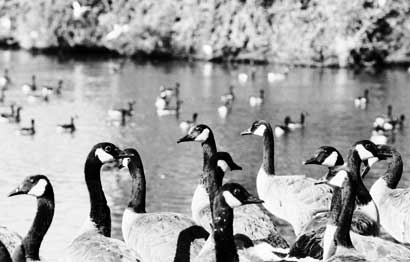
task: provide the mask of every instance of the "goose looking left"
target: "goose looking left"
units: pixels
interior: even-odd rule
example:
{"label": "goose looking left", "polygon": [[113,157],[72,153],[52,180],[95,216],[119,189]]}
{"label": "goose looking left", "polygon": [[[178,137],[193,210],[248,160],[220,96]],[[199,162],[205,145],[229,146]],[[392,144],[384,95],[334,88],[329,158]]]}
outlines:
{"label": "goose looking left", "polygon": [[88,155],[85,164],[84,171],[85,179],[89,194],[90,202],[90,210],[89,217],[84,224],[80,231],[79,235],[73,239],[69,246],[65,250],[62,261],[67,262],[97,262],[101,261],[118,262],[135,262],[140,261],[136,253],[126,246],[124,242],[116,239],[110,238],[111,232],[111,220],[110,211],[102,187],[100,175],[100,171],[103,164],[130,156],[123,153],[118,147],[111,143],[104,142],[94,145]]}
{"label": "goose looking left", "polygon": [[208,243],[213,243],[213,246],[206,245],[198,257],[197,257],[192,261],[203,262],[232,262],[251,261],[256,262],[261,260],[255,257],[246,249],[238,251],[235,242],[233,224],[234,218],[234,214],[233,210],[238,207],[243,205],[263,203],[263,201],[252,195],[244,188],[240,185],[235,183],[227,183],[215,192],[215,196],[213,198],[213,231],[212,236]]}
{"label": "goose looking left", "polygon": [[[350,168],[350,161],[347,168],[336,173],[334,177],[330,178],[329,184],[334,188],[334,195],[332,199],[331,212],[330,218],[326,227],[323,243],[324,250],[323,257],[324,261],[401,261],[410,261],[410,250],[403,246],[377,237],[367,236],[362,236],[349,231],[355,206],[356,196],[358,193],[358,185],[359,169],[355,168]],[[359,157],[357,151],[351,149],[348,159],[352,160]],[[360,257],[367,260],[354,260],[352,256]]]}
{"label": "goose looking left", "polygon": [[35,134],[36,133],[35,124],[35,120],[33,119],[31,119],[31,125],[28,127],[22,127],[18,130],[18,134],[25,136],[31,136]]}
{"label": "goose looking left", "polygon": [[195,227],[195,222],[190,218],[181,214],[169,212],[151,212],[147,213],[145,205],[146,187],[145,175],[143,165],[139,153],[134,149],[124,149],[125,154],[130,156],[122,160],[122,166],[127,166],[132,178],[132,188],[131,199],[123,215],[122,224],[122,231],[123,237],[127,246],[137,252],[140,256],[142,261],[169,262],[173,261],[176,254],[177,245],[188,245],[183,240],[178,243],[179,235],[185,230],[190,230],[194,239],[190,249],[190,257],[195,257],[199,252],[209,234],[204,229]]}
{"label": "goose looking left", "polygon": [[53,219],[55,205],[53,188],[48,178],[43,175],[35,175],[25,178],[24,180],[17,188],[10,192],[9,197],[24,194],[33,196],[37,198],[37,211],[32,225],[29,231],[22,241],[20,245],[16,247],[12,255],[13,260],[14,262],[33,261],[40,261],[39,251],[43,239],[50,226]]}
{"label": "goose looking left", "polygon": [[386,230],[390,234],[398,241],[402,243],[410,244],[410,220],[409,216],[410,212],[410,188],[396,188],[401,178],[403,170],[403,163],[401,155],[394,147],[383,145],[385,146],[378,146],[383,150],[390,152],[391,156],[386,172],[373,184],[370,190],[370,194],[376,203],[380,214],[380,223]]}
{"label": "goose looking left", "polygon": [[275,175],[274,156],[274,140],[272,127],[269,123],[263,120],[259,120],[254,122],[251,127],[241,133],[241,135],[249,135],[262,136],[264,139],[262,164],[257,174],[256,183],[257,191],[260,198],[265,201],[263,205],[271,213],[287,221],[292,225],[296,235],[298,236],[305,224],[311,220],[313,215],[319,211],[328,210],[330,205],[331,193],[330,189],[324,185],[315,186],[316,179],[309,178],[304,175],[296,175],[292,176],[282,175]]}
{"label": "goose looking left", "polygon": [[[203,171],[200,177],[200,182],[196,190],[192,201],[191,210],[194,221],[209,230],[210,217],[209,213],[204,212],[210,204],[209,195],[214,189],[214,185],[212,181],[218,181],[218,185],[222,185],[223,174],[222,170],[229,168],[220,162],[222,169],[217,169],[215,173],[212,173],[211,158],[218,154],[214,137],[212,130],[206,125],[201,124],[191,128],[187,135],[179,139],[177,143],[186,142],[197,142],[201,143],[203,151]],[[235,211],[236,218],[234,222],[234,227],[235,233],[243,234],[250,237],[253,240],[264,240],[274,247],[287,248],[288,244],[278,233],[275,227],[275,221],[271,215],[259,205],[238,207]],[[230,155],[223,158],[229,165],[234,166],[229,159]],[[233,168],[238,170],[238,167]],[[226,155],[228,153],[221,153]]]}
{"label": "goose looking left", "polygon": [[75,132],[76,128],[74,122],[74,117],[71,117],[70,119],[70,123],[68,124],[61,124],[57,125],[57,129],[56,127],[57,132],[66,132],[71,133]]}

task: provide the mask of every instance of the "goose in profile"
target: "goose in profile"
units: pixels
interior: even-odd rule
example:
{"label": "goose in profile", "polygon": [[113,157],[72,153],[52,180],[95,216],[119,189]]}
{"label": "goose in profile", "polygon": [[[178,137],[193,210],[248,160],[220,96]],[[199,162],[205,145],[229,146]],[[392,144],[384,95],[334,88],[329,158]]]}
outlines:
{"label": "goose in profile", "polygon": [[31,119],[30,123],[32,124],[28,127],[22,127],[18,130],[18,134],[25,136],[32,136],[36,133],[35,124],[35,120],[33,119]]}
{"label": "goose in profile", "polygon": [[122,120],[120,119],[124,116],[132,116],[133,108],[134,104],[135,106],[135,101],[131,101],[126,104],[128,104],[128,108],[116,108],[108,110],[108,112],[107,113],[109,118],[113,120]]}
{"label": "goose in profile", "polygon": [[42,94],[44,97],[49,96],[54,94],[59,95],[61,95],[61,91],[63,83],[63,80],[59,80],[57,84],[57,86],[50,86],[44,85],[41,90]]}
{"label": "goose in profile", "polygon": [[32,75],[32,78],[31,83],[27,83],[23,84],[21,88],[23,93],[27,95],[28,94],[32,92],[35,92],[37,89],[36,80],[36,76],[34,75]]}
{"label": "goose in profile", "polygon": [[115,262],[136,262],[140,261],[136,253],[126,246],[125,242],[111,238],[111,221],[110,208],[108,207],[106,198],[102,188],[100,171],[103,164],[124,158],[129,156],[123,153],[118,147],[111,143],[104,142],[94,145],[88,155],[85,163],[84,172],[86,184],[89,192],[90,204],[90,208],[89,217],[84,224],[79,233],[65,250],[62,261],[67,262],[79,262],[77,261],[90,262],[106,261]]}
{"label": "goose in profile", "polygon": [[360,96],[354,99],[354,103],[355,107],[356,107],[360,108],[365,109],[367,105],[369,102],[369,90],[365,88],[363,96]]}
{"label": "goose in profile", "polygon": [[393,119],[394,119],[392,113],[392,105],[388,105],[387,110],[387,115],[381,115],[377,116],[373,124],[373,127],[376,128],[381,128],[385,131],[390,131],[394,129],[394,127],[392,123]]}
{"label": "goose in profile", "polygon": [[403,170],[403,163],[401,155],[394,147],[383,145],[385,146],[378,146],[383,150],[388,152],[392,155],[388,160],[388,167],[384,174],[373,184],[370,190],[370,194],[376,203],[380,214],[380,223],[386,230],[390,234],[398,241],[406,244],[410,243],[409,219],[410,201],[410,188],[396,188],[401,178]]}
{"label": "goose in profile", "polygon": [[315,185],[316,179],[309,178],[304,175],[276,175],[274,163],[274,140],[273,131],[270,124],[264,120],[254,121],[251,127],[241,133],[241,135],[249,135],[262,136],[264,139],[262,164],[257,174],[256,183],[257,191],[260,198],[265,201],[263,206],[271,213],[287,221],[292,225],[296,235],[299,235],[304,226],[309,222],[316,213],[328,209],[330,205],[331,193],[330,189],[324,185]]}
{"label": "goose in profile", "polygon": [[250,96],[249,98],[249,102],[250,106],[254,107],[257,106],[261,106],[259,105],[263,104],[264,100],[264,90],[262,89],[259,90],[259,95],[257,96]]}
{"label": "goose in profile", "polygon": [[76,128],[74,122],[74,117],[71,117],[70,119],[70,123],[68,124],[61,124],[57,125],[56,130],[58,132],[62,133],[64,132],[71,133],[75,132]]}
{"label": "goose in profile", "polygon": [[146,192],[146,183],[144,170],[141,158],[136,149],[124,149],[125,154],[130,156],[122,160],[122,166],[127,166],[132,178],[132,188],[131,199],[123,215],[122,224],[122,233],[126,244],[140,255],[142,261],[154,261],[159,262],[164,261],[172,261],[176,255],[177,245],[189,245],[186,241],[179,241],[179,235],[185,230],[189,230],[193,236],[192,244],[190,243],[190,257],[196,257],[204,244],[206,238],[209,236],[203,228],[198,228],[194,229],[196,224],[191,218],[181,214],[169,212],[146,212],[145,200]]}
{"label": "goose in profile", "polygon": [[34,175],[26,178],[24,180],[20,185],[9,194],[9,197],[24,194],[33,196],[37,198],[37,211],[32,225],[29,231],[18,246],[17,246],[12,255],[13,261],[42,261],[39,256],[39,252],[42,241],[50,226],[53,219],[55,205],[53,188],[48,178],[43,175]]}
{"label": "goose in profile", "polygon": [[47,95],[43,95],[42,93],[38,92],[32,92],[26,95],[27,101],[27,102],[31,103],[44,102],[48,102],[49,100],[49,96]]}
{"label": "goose in profile", "polygon": [[[201,143],[203,151],[203,171],[200,177],[200,182],[193,197],[191,206],[192,216],[195,222],[200,225],[209,230],[210,218],[211,216],[209,211],[210,201],[210,192],[222,185],[223,173],[231,169],[239,169],[239,166],[235,165],[231,157],[225,153],[217,152],[216,144],[212,130],[206,125],[201,124],[192,128],[187,135],[179,139],[177,143],[186,142],[197,142]],[[275,227],[273,217],[260,206],[255,204],[255,206],[241,207],[235,210],[235,214],[237,218],[234,222],[234,227],[235,233],[243,234],[248,236],[253,240],[264,240],[274,247],[288,248],[288,244],[278,233]],[[211,158],[220,156],[225,162],[220,161],[215,164],[221,166],[214,171],[212,168]]]}
{"label": "goose in profile", "polygon": [[289,133],[291,130],[288,125],[291,121],[291,120],[290,116],[286,116],[284,120],[284,124],[282,125],[276,125],[274,131],[274,133],[276,137],[280,137],[284,135],[285,134]]}
{"label": "goose in profile", "polygon": [[[410,258],[410,251],[402,245],[376,237],[359,235],[349,230],[352,222],[352,218],[358,193],[359,194],[357,177],[360,178],[360,167],[355,170],[355,168],[350,168],[350,161],[347,168],[339,170],[334,177],[328,178],[328,184],[334,189],[329,220],[326,226],[323,242],[323,261],[403,261],[408,261]],[[352,159],[359,158],[360,153],[356,150],[350,150],[348,159]]]}
{"label": "goose in profile", "polygon": [[170,106],[166,106],[166,107],[161,109],[157,108],[157,115],[159,116],[163,116],[174,115],[178,116],[180,111],[181,106],[183,102],[182,100],[177,100],[176,103],[175,107]]}
{"label": "goose in profile", "polygon": [[14,118],[15,114],[15,104],[13,103],[14,104],[10,104],[10,111],[8,112],[4,112],[0,114],[0,121],[3,122],[10,122],[8,121],[12,118]]}
{"label": "goose in profile", "polygon": [[298,122],[294,122],[290,120],[289,120],[287,125],[290,130],[293,130],[303,128],[305,124],[305,119],[306,115],[303,111],[300,115],[300,121]]}
{"label": "goose in profile", "polygon": [[0,77],[0,89],[4,90],[9,88],[8,87],[11,83],[11,78],[10,80],[8,69],[4,69],[4,75]]}
{"label": "goose in profile", "polygon": [[228,93],[225,94],[221,96],[221,99],[220,97],[222,103],[224,103],[228,101],[231,102],[233,102],[235,98],[234,93],[233,91],[234,87],[235,86],[231,85],[230,84]]}
{"label": "goose in profile", "polygon": [[183,134],[189,133],[188,132],[193,126],[195,126],[197,119],[198,115],[199,114],[195,112],[192,116],[192,120],[187,120],[181,121],[179,126]]}
{"label": "goose in profile", "polygon": [[[325,228],[330,212],[325,211],[317,214],[311,220],[305,227],[302,232],[297,238],[290,250],[289,255],[296,258],[311,257],[318,259],[322,259],[322,241]],[[380,231],[379,224],[379,214],[376,206],[362,180],[360,176],[360,172],[356,172],[358,184],[357,204],[353,217],[351,228],[352,231],[358,234],[368,236],[378,236]],[[307,165],[312,164],[328,167],[329,171],[326,177],[334,176],[344,166],[344,160],[338,150],[330,146],[321,146],[315,153],[313,157],[303,163]],[[365,162],[368,166],[370,159],[362,158],[357,154],[351,154],[348,156],[354,159],[349,159],[350,167],[360,170],[361,162]],[[353,145],[353,150],[358,150],[357,148],[373,147],[373,151],[377,150],[375,145],[366,140],[362,140]],[[376,161],[371,161],[370,166]],[[383,156],[379,151],[379,157]],[[368,172],[367,168],[363,174]],[[362,154],[363,158],[367,154]]]}

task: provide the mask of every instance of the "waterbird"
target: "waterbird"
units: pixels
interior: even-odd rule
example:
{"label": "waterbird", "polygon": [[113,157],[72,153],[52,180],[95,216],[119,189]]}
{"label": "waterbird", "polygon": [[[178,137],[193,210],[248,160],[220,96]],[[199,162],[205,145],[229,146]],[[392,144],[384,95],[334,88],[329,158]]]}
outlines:
{"label": "waterbird", "polygon": [[54,193],[52,185],[49,179],[43,175],[33,175],[25,178],[19,186],[9,193],[8,197],[25,194],[36,197],[37,201],[37,211],[33,222],[26,236],[22,239],[21,243],[17,246],[12,255],[13,261],[44,261],[40,259],[39,252],[42,241],[50,226],[53,220],[55,204],[54,199]]}
{"label": "waterbird", "polygon": [[[195,223],[191,218],[181,214],[172,212],[146,212],[146,185],[145,174],[141,158],[137,150],[132,148],[124,149],[125,154],[130,156],[122,159],[121,165],[128,168],[132,181],[132,187],[131,198],[123,214],[122,225],[122,232],[125,243],[140,255],[142,261],[152,261],[161,262],[172,261],[175,256],[181,256],[175,252],[179,245],[186,245],[190,246],[190,257],[195,257],[199,252],[204,244],[205,240],[209,235],[203,228],[196,228]],[[189,230],[193,238],[191,243],[187,243],[186,240],[179,239],[179,235],[185,230]]]}
{"label": "waterbird", "polygon": [[302,112],[301,112],[300,116],[300,120],[299,122],[295,122],[291,120],[288,121],[287,125],[290,130],[294,130],[296,129],[303,128],[305,124],[306,113]]}
{"label": "waterbird", "polygon": [[282,125],[275,125],[274,132],[274,133],[276,137],[280,137],[285,134],[289,133],[292,130],[289,127],[289,122],[290,124],[291,120],[290,116],[286,116],[284,120],[284,124]]}
{"label": "waterbird", "polygon": [[74,117],[71,117],[70,119],[70,123],[68,124],[58,124],[56,128],[56,131],[59,132],[66,132],[71,133],[75,132],[76,128],[74,122]]}
{"label": "waterbird", "polygon": [[366,107],[369,102],[369,90],[365,88],[363,96],[360,96],[354,99],[354,103],[355,107],[362,108],[362,109],[366,108]]}
{"label": "waterbird", "polygon": [[15,104],[13,103],[14,104],[10,104],[10,112],[4,112],[0,114],[0,121],[3,122],[9,122],[11,118],[14,118],[15,114]]}
{"label": "waterbird", "polygon": [[23,84],[21,88],[23,93],[27,95],[28,94],[32,92],[35,92],[37,89],[36,81],[36,77],[37,76],[33,75],[32,74],[31,83],[27,83]]}
{"label": "waterbird", "polygon": [[41,90],[44,97],[45,96],[49,96],[53,94],[60,95],[61,95],[61,91],[63,83],[63,80],[60,79],[57,84],[57,86],[55,86],[43,85]]}
{"label": "waterbird", "polygon": [[197,119],[198,115],[199,114],[195,112],[192,116],[192,120],[184,120],[180,122],[179,126],[182,132],[182,133],[186,134],[193,126],[195,126]]}
{"label": "waterbird", "polygon": [[5,69],[4,70],[4,75],[0,77],[0,88],[4,90],[5,89],[9,88],[8,87],[11,83],[11,78],[9,76],[9,72],[7,68]]}
{"label": "waterbird", "polygon": [[262,89],[259,90],[259,94],[258,96],[254,96],[254,95],[249,97],[249,102],[250,106],[254,107],[263,104],[264,100],[264,90]]}
{"label": "waterbird", "polygon": [[134,101],[130,101],[126,104],[128,104],[128,108],[116,108],[108,110],[107,114],[110,119],[120,120],[124,115],[127,116],[132,116],[133,108],[136,102]]}
{"label": "waterbird", "polygon": [[126,246],[124,242],[110,237],[111,235],[111,217],[110,212],[101,183],[101,176],[100,171],[102,166],[107,163],[127,157],[129,157],[114,144],[107,142],[102,142],[93,146],[89,153],[85,162],[84,171],[85,181],[89,192],[90,204],[90,209],[89,216],[78,234],[64,251],[61,261],[68,262],[76,262],[80,261],[87,262],[97,262],[101,261],[120,262],[136,262],[140,261],[137,254],[132,250]]}
{"label": "waterbird", "polygon": [[235,86],[231,85],[230,84],[228,92],[224,94],[220,97],[221,101],[222,102],[224,103],[228,101],[231,102],[233,102],[235,98],[234,92],[233,91],[234,87]]}
{"label": "waterbird", "polygon": [[[222,185],[223,174],[229,167],[220,162],[222,169],[212,170],[211,158],[220,156],[221,153],[217,151],[216,145],[213,133],[209,126],[202,124],[192,127],[188,134],[178,140],[177,143],[188,142],[196,142],[201,144],[203,152],[203,171],[200,176],[200,182],[196,190],[192,199],[191,208],[192,216],[195,222],[200,225],[209,230],[210,217],[208,206],[210,206],[209,195],[215,186]],[[272,216],[260,206],[256,205],[257,206],[239,207],[235,212],[237,218],[234,223],[234,229],[236,233],[244,234],[248,236],[253,240],[263,240],[271,245],[275,247],[287,248],[288,244],[278,233],[275,227],[275,222]],[[236,169],[240,168],[235,166],[229,160],[227,153],[223,153],[225,162],[229,162]]]}
{"label": "waterbird", "polygon": [[229,101],[224,102],[223,105],[219,106],[217,109],[217,110],[219,117],[223,119],[227,117],[230,113],[232,109],[232,102],[228,100]]}
{"label": "waterbird", "polygon": [[22,127],[18,130],[18,134],[26,136],[31,136],[35,134],[36,133],[35,124],[35,120],[33,119],[31,119],[30,123],[32,124],[28,127]]}

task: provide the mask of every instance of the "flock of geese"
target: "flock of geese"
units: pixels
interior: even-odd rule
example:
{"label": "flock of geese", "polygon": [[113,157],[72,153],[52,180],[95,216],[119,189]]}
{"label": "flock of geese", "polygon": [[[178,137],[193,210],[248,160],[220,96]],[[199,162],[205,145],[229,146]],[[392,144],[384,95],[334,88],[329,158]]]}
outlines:
{"label": "flock of geese", "polygon": [[[240,134],[245,137],[251,135],[263,138],[263,155],[261,166],[256,177],[257,198],[238,183],[222,183],[226,172],[242,169],[227,152],[218,152],[212,129],[204,124],[194,125],[177,143],[195,142],[201,145],[203,152],[203,169],[192,200],[192,216],[169,212],[147,212],[146,207],[146,182],[142,159],[135,148],[119,149],[116,145],[107,142],[99,143],[92,147],[85,161],[84,168],[85,183],[89,192],[90,209],[89,216],[78,234],[60,256],[60,261],[149,261],[162,262],[209,261],[226,262],[253,261],[410,261],[410,251],[404,244],[410,244],[409,216],[410,208],[410,189],[396,189],[403,170],[403,162],[399,152],[391,146],[375,144],[368,140],[359,141],[353,144],[345,160],[336,148],[322,145],[304,164],[325,166],[328,170],[322,179],[317,180],[303,175],[290,176],[276,175],[274,157],[274,131],[269,122],[258,120]],[[39,251],[42,241],[52,222],[55,206],[53,184],[45,175],[34,175],[28,177],[8,195],[12,196],[24,194],[37,197],[37,212],[30,230],[24,238],[4,227],[0,229],[0,261],[40,261]],[[120,166],[128,169],[132,182],[131,196],[122,217],[122,232],[124,241],[111,238],[111,217],[101,182],[101,169],[104,164],[119,160]],[[387,170],[374,184],[369,191],[363,182],[373,162],[389,160]],[[291,223],[297,238],[291,246],[275,227],[276,216]]]}
{"label": "flock of geese", "polygon": [[[307,113],[302,112],[297,123],[287,116],[282,125],[273,126],[265,120],[257,120],[239,134],[243,136],[263,137],[263,155],[260,168],[256,171],[256,197],[238,183],[224,183],[225,173],[242,169],[227,152],[218,151],[213,132],[209,126],[196,123],[198,114],[194,112],[192,120],[180,122],[180,128],[186,134],[175,142],[179,144],[193,142],[201,145],[203,152],[203,168],[191,202],[191,216],[170,212],[150,212],[146,210],[146,181],[142,158],[135,148],[122,149],[109,142],[98,143],[92,147],[84,163],[84,179],[89,193],[90,209],[88,217],[80,231],[59,256],[59,261],[187,262],[294,261],[410,261],[410,219],[410,189],[396,189],[402,175],[403,163],[400,153],[393,147],[377,141],[363,140],[355,142],[350,148],[346,158],[333,146],[321,146],[305,161],[304,165],[319,165],[328,169],[322,179],[316,179],[301,175],[276,175],[274,153],[274,138],[303,127]],[[8,196],[29,195],[37,198],[37,210],[31,227],[24,238],[4,226],[0,227],[0,262],[43,261],[39,254],[42,241],[52,223],[55,207],[53,184],[47,176],[39,174],[26,177]],[[111,215],[101,182],[101,171],[103,164],[118,162],[120,168],[128,169],[132,186],[130,199],[123,213],[121,230],[124,241],[111,238]],[[162,87],[155,103],[158,115],[178,115],[182,101],[179,95],[179,83],[173,88]],[[390,105],[387,117],[381,116],[375,119],[374,131],[392,134],[403,126],[404,115],[394,119]],[[22,85],[23,95],[44,98],[52,95],[60,95],[62,81],[55,87],[43,87],[39,93],[34,75],[31,84]],[[387,169],[368,191],[363,181],[375,162],[388,161]],[[296,236],[295,242],[291,245],[276,229],[277,218],[287,221],[292,227]],[[124,123],[126,117],[132,116],[134,101],[128,103],[128,108],[112,109],[107,113],[110,118],[119,119]],[[231,106],[235,99],[233,85],[221,99],[223,106]],[[355,98],[355,105],[364,109],[369,102],[367,90],[363,97]],[[14,109],[14,104],[9,115],[10,122],[19,122],[21,106]],[[6,71],[0,82],[4,101],[4,94],[11,82]],[[262,105],[264,97],[262,89],[258,97],[249,97],[250,106]],[[59,125],[63,130],[75,130],[73,117],[70,126]],[[35,133],[32,119],[32,133]]]}

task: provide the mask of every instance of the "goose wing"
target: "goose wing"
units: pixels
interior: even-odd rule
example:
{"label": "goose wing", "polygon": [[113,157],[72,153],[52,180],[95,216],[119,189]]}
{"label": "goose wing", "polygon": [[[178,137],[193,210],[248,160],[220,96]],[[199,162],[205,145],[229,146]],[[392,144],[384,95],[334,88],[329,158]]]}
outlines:
{"label": "goose wing", "polygon": [[[163,261],[173,261],[175,255],[179,237],[181,232],[186,229],[195,226],[195,224],[189,217],[175,213],[164,213],[154,213],[138,214],[131,223],[131,225],[128,230],[128,233],[124,234],[127,245],[138,253],[141,257],[143,261],[154,261],[158,262]],[[193,258],[198,254],[205,242],[203,231],[197,230],[199,231],[194,230],[189,237],[196,239],[191,243],[190,250],[190,257]],[[183,244],[184,240],[180,239],[181,243],[178,244]]]}
{"label": "goose wing", "polygon": [[85,262],[139,262],[141,261],[135,252],[130,249],[126,247],[125,243],[117,239],[109,238],[97,233],[93,232],[88,232],[81,235],[74,239],[68,247],[62,260],[64,262],[76,262],[80,261]]}
{"label": "goose wing", "polygon": [[20,245],[21,241],[22,241],[22,237],[15,232],[14,232],[10,230],[6,227],[4,226],[0,226],[0,241],[7,249],[9,253],[9,254],[13,254],[14,251],[17,246]]}

